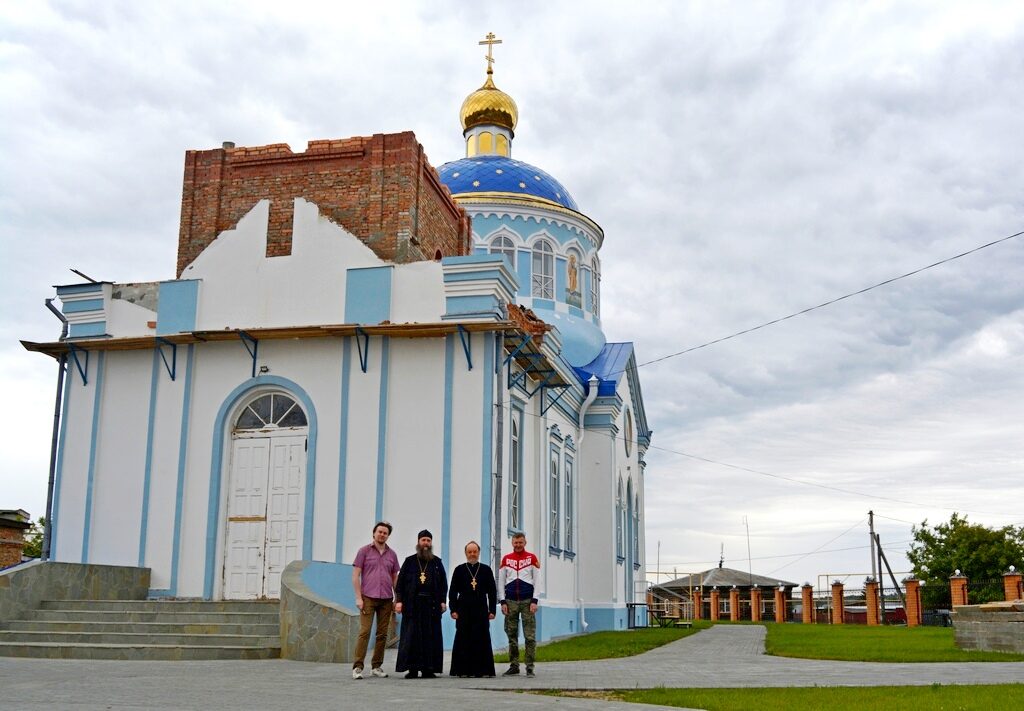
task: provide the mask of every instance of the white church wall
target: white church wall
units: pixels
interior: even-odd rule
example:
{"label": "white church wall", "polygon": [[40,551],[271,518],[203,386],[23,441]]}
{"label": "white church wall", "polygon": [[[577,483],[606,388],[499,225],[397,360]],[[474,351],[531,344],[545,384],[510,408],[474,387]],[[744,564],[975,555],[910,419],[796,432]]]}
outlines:
{"label": "white church wall", "polygon": [[580,539],[578,557],[581,562],[581,593],[588,606],[599,601],[612,601],[615,594],[616,564],[614,506],[614,470],[615,462],[613,441],[604,429],[588,430],[578,452],[578,480],[582,483],[578,492],[580,501]]}
{"label": "white church wall", "polygon": [[151,569],[151,589],[169,591],[172,583],[171,569],[175,545],[174,528],[177,506],[181,420],[185,389],[188,347],[179,347],[175,381],[171,380],[161,361],[157,366],[156,399],[153,415],[153,434],[147,511],[141,523],[145,528],[145,547],[143,564]]}
{"label": "white church wall", "polygon": [[445,311],[445,296],[443,286],[443,276],[440,262],[427,261],[396,265],[392,296],[392,314],[390,320],[394,323],[419,322],[425,323],[438,322]]}
{"label": "white church wall", "polygon": [[464,561],[464,546],[470,540],[476,540],[482,547],[481,559],[487,564],[487,547],[491,532],[491,500],[483,500],[484,476],[490,476],[491,467],[483,468],[484,428],[492,426],[493,408],[484,413],[484,388],[493,393],[494,371],[486,366],[492,361],[484,355],[489,352],[493,360],[493,335],[489,333],[471,334],[470,343],[473,370],[469,370],[462,344],[458,336],[451,336],[452,364],[452,409],[450,433],[451,449],[451,494],[449,530],[450,540],[445,564],[451,569]]}
{"label": "white church wall", "polygon": [[[61,439],[59,446],[55,486],[55,499],[53,516],[56,523],[52,548],[54,560],[67,562],[83,562],[82,549],[86,516],[86,503],[89,478],[89,462],[93,439],[91,430],[94,417],[102,405],[102,389],[104,358],[101,354],[91,354],[87,372],[87,383],[83,384],[81,376],[74,362],[69,359],[65,384]],[[83,355],[81,366],[85,367]]]}
{"label": "white church wall", "polygon": [[182,279],[203,279],[197,318],[197,329],[246,328],[316,324],[344,323],[345,289],[344,268],[382,266],[383,262],[357,238],[321,215],[315,204],[296,198],[291,255],[265,258],[269,200],[262,200],[231,229],[223,232],[183,272]]}
{"label": "white church wall", "polygon": [[125,336],[135,336],[154,332],[149,328],[148,323],[156,320],[157,316],[156,312],[133,303],[120,299],[111,299],[106,312],[106,330],[107,334],[114,337]]}
{"label": "white church wall", "polygon": [[440,551],[446,542],[441,540],[444,377],[444,339],[402,339],[392,338],[390,345],[390,370],[387,404],[386,454],[383,499],[384,516],[393,522],[400,521],[413,528],[397,531],[393,544],[399,551],[411,551],[418,531],[425,527],[433,533],[435,550]]}
{"label": "white church wall", "polygon": [[[368,544],[372,537],[372,528],[376,520],[379,425],[379,405],[382,376],[390,371],[389,364],[385,363],[385,340],[379,337],[369,338],[367,358],[367,372],[362,372],[359,359],[357,337],[349,337],[348,400],[348,430],[345,468],[347,472],[343,518],[343,548],[340,562],[351,563],[359,547]],[[390,521],[391,512],[384,510],[381,517]],[[403,532],[395,530],[394,546]],[[390,355],[390,342],[386,349]]]}
{"label": "white church wall", "polygon": [[103,397],[98,428],[91,501],[92,510],[87,559],[90,563],[114,565],[137,565],[141,526],[142,499],[144,482],[150,385],[152,380],[152,351],[113,351],[106,353]]}

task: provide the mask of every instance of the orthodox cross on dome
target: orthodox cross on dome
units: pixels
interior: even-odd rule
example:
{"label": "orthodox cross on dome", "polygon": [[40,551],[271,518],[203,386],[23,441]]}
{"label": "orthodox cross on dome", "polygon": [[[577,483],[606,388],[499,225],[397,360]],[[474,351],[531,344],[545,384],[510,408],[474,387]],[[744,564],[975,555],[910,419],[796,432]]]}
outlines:
{"label": "orthodox cross on dome", "polygon": [[492,63],[495,61],[492,53],[493,45],[501,44],[502,40],[496,38],[496,36],[493,32],[489,32],[486,36],[485,40],[478,42],[479,45],[487,45],[488,49],[488,53],[485,59],[488,63],[487,73],[492,75],[493,71]]}

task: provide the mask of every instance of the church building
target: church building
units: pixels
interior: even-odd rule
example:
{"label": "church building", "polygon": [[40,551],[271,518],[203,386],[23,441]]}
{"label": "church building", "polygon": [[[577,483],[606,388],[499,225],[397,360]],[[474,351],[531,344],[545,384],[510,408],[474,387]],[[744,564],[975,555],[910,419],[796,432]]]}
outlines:
{"label": "church building", "polygon": [[187,151],[175,278],[157,283],[87,282],[56,286],[67,334],[50,343],[24,343],[26,348],[58,358],[66,366],[52,509],[51,557],[55,560],[151,568],[151,597],[218,599],[278,598],[283,567],[297,559],[350,564],[380,518],[395,525],[390,543],[402,557],[412,552],[417,530],[428,528],[448,569],[463,561],[463,544],[476,539],[492,565],[511,548],[510,533],[523,530],[542,565],[538,639],[626,626],[628,602],[644,602],[644,455],[650,439],[632,343],[608,343],[602,330],[600,252],[605,235],[554,176],[512,156],[518,107],[493,81],[489,38],[486,82],[464,100],[460,113],[467,154],[434,170],[412,132],[310,142],[301,154],[282,144]]}

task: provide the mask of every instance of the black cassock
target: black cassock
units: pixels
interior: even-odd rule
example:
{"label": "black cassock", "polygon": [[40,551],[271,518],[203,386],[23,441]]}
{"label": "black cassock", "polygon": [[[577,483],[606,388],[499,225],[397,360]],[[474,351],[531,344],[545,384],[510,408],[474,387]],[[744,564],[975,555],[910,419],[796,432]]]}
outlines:
{"label": "black cassock", "polygon": [[402,603],[401,627],[396,671],[400,672],[412,670],[423,672],[441,673],[443,669],[443,648],[441,624],[442,612],[441,605],[445,602],[448,589],[446,573],[441,558],[435,557],[427,562],[421,561],[415,554],[406,558],[400,570],[396,586],[396,600]]}
{"label": "black cassock", "polygon": [[[496,583],[491,569],[488,565],[463,563],[454,569],[449,594],[449,610],[458,614],[450,674],[454,676],[494,676],[495,672],[489,627],[489,616],[496,613]],[[476,582],[475,590],[473,584],[474,577]]]}

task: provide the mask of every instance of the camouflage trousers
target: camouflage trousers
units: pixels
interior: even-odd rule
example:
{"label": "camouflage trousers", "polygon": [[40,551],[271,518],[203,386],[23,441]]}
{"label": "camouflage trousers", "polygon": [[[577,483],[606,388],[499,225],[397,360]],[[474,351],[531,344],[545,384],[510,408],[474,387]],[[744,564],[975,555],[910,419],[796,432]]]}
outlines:
{"label": "camouflage trousers", "polygon": [[508,645],[510,666],[519,667],[519,619],[522,618],[522,625],[525,642],[525,664],[528,669],[534,667],[536,644],[536,614],[530,611],[531,600],[520,601],[506,600],[508,613],[505,617],[504,624],[506,634],[508,638]]}

